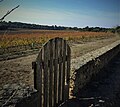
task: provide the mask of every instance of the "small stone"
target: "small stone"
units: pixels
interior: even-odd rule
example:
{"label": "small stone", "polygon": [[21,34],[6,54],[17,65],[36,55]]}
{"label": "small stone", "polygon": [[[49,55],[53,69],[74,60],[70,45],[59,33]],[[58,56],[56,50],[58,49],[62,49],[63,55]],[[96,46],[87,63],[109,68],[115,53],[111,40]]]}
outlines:
{"label": "small stone", "polygon": [[0,96],[6,91],[4,90],[0,90]]}
{"label": "small stone", "polygon": [[100,104],[96,104],[95,107],[100,107]]}
{"label": "small stone", "polygon": [[7,84],[3,86],[3,89],[9,89],[10,85],[11,84]]}
{"label": "small stone", "polygon": [[92,104],[88,107],[93,107],[95,105]]}
{"label": "small stone", "polygon": [[99,101],[100,103],[104,103],[106,101],[100,100]]}

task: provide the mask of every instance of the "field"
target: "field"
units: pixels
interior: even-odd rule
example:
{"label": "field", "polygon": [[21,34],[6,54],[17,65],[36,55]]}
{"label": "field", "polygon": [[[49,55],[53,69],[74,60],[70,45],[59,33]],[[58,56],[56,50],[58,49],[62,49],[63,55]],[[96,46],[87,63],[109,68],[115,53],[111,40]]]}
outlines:
{"label": "field", "polygon": [[[102,32],[87,32],[69,31],[58,31],[40,30],[17,30],[19,31],[14,31],[0,32],[0,56],[2,59],[4,56],[4,54],[6,59],[2,61],[0,61],[0,87],[4,86],[5,84],[12,83],[24,83],[28,85],[33,86],[33,78],[32,61],[36,61],[35,60],[39,52],[39,50],[43,43],[45,43],[48,39],[53,38],[58,36],[63,38],[66,39],[71,48],[72,53],[71,54],[72,59],[75,59],[89,52],[105,46],[110,44],[120,39],[120,37],[115,34],[107,32],[108,33]],[[32,50],[32,52],[36,51],[32,48],[31,49],[31,44],[40,44],[40,47],[38,47],[38,51],[36,53],[32,53],[32,55],[28,54],[24,55],[23,54],[23,51]],[[21,53],[17,53],[18,57],[16,58],[13,57],[16,51],[22,51]],[[28,47],[25,47],[27,48],[19,50],[21,49],[19,47],[23,45],[25,45]],[[7,59],[8,56],[12,55],[12,59],[8,60]],[[1,51],[4,50],[6,53],[2,53]],[[13,52],[10,53],[9,51],[13,51]],[[10,50],[8,51],[5,50],[8,49]],[[27,52],[30,53],[31,53],[31,51]],[[24,56],[21,57],[21,54]],[[27,46],[28,45],[30,45],[30,46]]]}
{"label": "field", "polygon": [[106,38],[114,36],[114,34],[109,32],[87,32],[71,31],[62,31],[58,30],[60,31],[54,30],[24,30],[21,29],[17,30],[9,31],[9,30],[4,32],[0,31],[0,48],[6,48],[15,46],[19,46],[28,45],[32,47],[34,47],[35,44],[43,44],[48,40],[55,37],[60,37],[65,39],[69,41],[76,41],[80,40],[84,41],[88,41],[94,38]]}

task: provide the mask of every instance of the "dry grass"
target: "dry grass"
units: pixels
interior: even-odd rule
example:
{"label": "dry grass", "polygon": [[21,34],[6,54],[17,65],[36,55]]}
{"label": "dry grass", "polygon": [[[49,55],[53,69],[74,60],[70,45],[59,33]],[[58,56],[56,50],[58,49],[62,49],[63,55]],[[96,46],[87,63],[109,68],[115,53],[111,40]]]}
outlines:
{"label": "dry grass", "polygon": [[25,45],[38,44],[42,44],[46,42],[48,40],[55,37],[61,37],[65,39],[70,41],[83,40],[88,40],[92,38],[98,38],[109,37],[114,36],[114,34],[109,32],[105,33],[107,32],[87,32],[71,31],[62,31],[58,30],[60,31],[50,30],[17,30],[19,31],[14,31],[0,32],[0,48],[5,48],[14,46]]}

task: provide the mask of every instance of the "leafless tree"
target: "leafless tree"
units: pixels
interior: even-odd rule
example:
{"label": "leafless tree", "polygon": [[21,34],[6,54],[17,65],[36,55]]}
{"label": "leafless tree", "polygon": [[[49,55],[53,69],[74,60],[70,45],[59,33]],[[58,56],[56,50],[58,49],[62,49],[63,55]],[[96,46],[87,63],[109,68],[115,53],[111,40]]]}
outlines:
{"label": "leafless tree", "polygon": [[6,13],[0,20],[1,21],[3,21],[7,15],[8,15],[20,6],[21,5],[19,5],[15,7]]}
{"label": "leafless tree", "polygon": [[[1,18],[0,17],[0,22],[2,22],[5,18],[7,16],[16,9],[21,5],[19,5],[13,8],[9,11]],[[4,1],[5,0],[0,0],[0,2]]]}

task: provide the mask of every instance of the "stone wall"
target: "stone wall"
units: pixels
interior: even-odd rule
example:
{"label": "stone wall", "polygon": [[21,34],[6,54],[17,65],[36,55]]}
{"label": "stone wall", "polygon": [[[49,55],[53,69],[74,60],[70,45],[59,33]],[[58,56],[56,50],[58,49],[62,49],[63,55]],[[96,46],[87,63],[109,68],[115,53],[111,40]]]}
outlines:
{"label": "stone wall", "polygon": [[74,73],[75,74],[74,76],[73,83],[74,81],[73,94],[74,95],[81,89],[94,77],[99,73],[100,69],[102,69],[105,65],[109,63],[109,61],[113,59],[118,53],[119,51],[120,53],[120,41],[118,41],[110,45],[94,51],[85,55],[80,58],[77,59],[77,63],[76,64],[76,60],[72,60],[72,69],[75,70]]}

